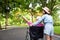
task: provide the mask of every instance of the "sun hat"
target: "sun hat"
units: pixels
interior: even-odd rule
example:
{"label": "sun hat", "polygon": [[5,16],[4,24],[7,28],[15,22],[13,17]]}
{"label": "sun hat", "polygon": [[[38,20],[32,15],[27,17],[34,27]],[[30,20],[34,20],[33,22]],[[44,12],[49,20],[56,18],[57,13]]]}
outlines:
{"label": "sun hat", "polygon": [[43,9],[43,10],[49,14],[50,14],[50,9],[47,7],[45,7],[41,9]]}

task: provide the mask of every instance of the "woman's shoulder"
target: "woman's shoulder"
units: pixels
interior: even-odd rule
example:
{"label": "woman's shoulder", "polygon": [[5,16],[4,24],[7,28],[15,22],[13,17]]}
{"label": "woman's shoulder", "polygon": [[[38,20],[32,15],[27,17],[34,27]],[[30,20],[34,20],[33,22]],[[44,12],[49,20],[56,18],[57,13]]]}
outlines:
{"label": "woman's shoulder", "polygon": [[44,14],[43,17],[47,16],[47,14]]}
{"label": "woman's shoulder", "polygon": [[43,15],[46,16],[50,16],[52,15],[46,14]]}

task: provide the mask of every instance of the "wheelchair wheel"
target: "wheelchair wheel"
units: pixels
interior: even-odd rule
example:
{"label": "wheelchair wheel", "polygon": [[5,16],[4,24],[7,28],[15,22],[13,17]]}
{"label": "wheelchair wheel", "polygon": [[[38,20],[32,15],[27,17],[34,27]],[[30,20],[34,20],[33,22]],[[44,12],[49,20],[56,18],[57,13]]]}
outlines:
{"label": "wheelchair wheel", "polygon": [[29,29],[28,27],[27,29],[26,35],[25,38],[26,36],[25,40],[30,40]]}

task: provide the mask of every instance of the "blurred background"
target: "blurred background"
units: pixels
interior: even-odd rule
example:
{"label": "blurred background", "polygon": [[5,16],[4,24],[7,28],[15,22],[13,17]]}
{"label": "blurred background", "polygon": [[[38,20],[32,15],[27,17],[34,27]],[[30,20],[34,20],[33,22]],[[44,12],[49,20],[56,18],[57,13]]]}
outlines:
{"label": "blurred background", "polygon": [[14,27],[12,26],[17,27],[28,27],[27,23],[24,21],[20,15],[22,15],[26,17],[26,18],[32,22],[35,22],[36,20],[37,15],[38,16],[42,16],[43,15],[42,12],[42,8],[46,6],[49,8],[50,8],[51,12],[52,17],[53,15],[54,23],[54,30],[55,34],[60,34],[60,0],[0,0],[0,30],[5,29],[3,28],[7,29],[9,27]]}

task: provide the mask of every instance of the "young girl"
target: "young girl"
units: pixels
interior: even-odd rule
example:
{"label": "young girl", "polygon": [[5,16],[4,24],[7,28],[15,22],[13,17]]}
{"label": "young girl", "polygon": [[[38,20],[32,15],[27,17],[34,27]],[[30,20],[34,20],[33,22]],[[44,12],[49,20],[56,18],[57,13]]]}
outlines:
{"label": "young girl", "polygon": [[[42,26],[45,26],[41,23],[39,24],[35,25],[37,26],[32,26],[29,28],[30,40],[38,40],[39,38],[43,38],[43,31],[44,27]],[[21,17],[26,21],[29,26],[31,26],[29,25],[33,23],[31,22],[23,16]],[[36,20],[37,20],[41,17],[37,17]]]}
{"label": "young girl", "polygon": [[35,26],[41,22],[42,20],[44,23],[44,32],[46,39],[47,40],[53,40],[53,38],[52,38],[54,34],[53,21],[53,19],[51,15],[50,16],[50,12],[49,8],[45,7],[44,6],[43,11],[44,15],[39,19],[37,19],[39,20],[29,26],[33,26],[31,25]]}

